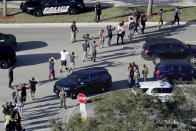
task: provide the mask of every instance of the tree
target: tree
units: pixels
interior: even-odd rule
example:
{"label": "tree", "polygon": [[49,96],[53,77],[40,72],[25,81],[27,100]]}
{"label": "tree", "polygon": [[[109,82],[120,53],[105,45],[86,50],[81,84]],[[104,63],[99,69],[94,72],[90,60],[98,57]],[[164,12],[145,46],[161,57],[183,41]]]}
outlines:
{"label": "tree", "polygon": [[7,15],[7,0],[3,0],[3,16],[6,17]]}
{"label": "tree", "polygon": [[148,16],[152,16],[152,12],[153,0],[149,0],[148,5],[147,14]]}

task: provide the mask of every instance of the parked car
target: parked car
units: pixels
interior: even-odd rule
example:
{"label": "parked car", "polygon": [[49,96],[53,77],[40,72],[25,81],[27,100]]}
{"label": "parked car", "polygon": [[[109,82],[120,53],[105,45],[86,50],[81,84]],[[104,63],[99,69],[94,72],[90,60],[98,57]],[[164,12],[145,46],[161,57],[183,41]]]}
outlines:
{"label": "parked car", "polygon": [[141,56],[146,60],[152,60],[155,65],[156,65],[160,64],[162,60],[167,59],[184,59],[191,63],[196,64],[196,45],[187,45],[180,41],[176,39],[170,38],[165,38],[163,39],[149,40],[145,42],[144,46],[143,44],[143,49],[141,52]]}
{"label": "parked car", "polygon": [[43,15],[53,14],[66,13],[72,14],[76,14],[82,11],[85,7],[83,0],[28,0],[24,3],[21,3],[20,8],[23,12],[34,15],[39,17]]}
{"label": "parked car", "polygon": [[55,83],[53,91],[58,95],[60,91],[61,91],[63,87],[64,89],[71,98],[76,98],[78,93],[83,93],[86,95],[93,93],[102,92],[106,91],[112,84],[112,78],[107,69],[99,67],[95,67],[93,68],[89,68],[76,71],[71,74],[67,77],[63,79],[58,81]]}
{"label": "parked car", "polygon": [[166,81],[173,82],[175,80],[189,81],[193,81],[191,80],[196,79],[196,67],[193,65],[185,61],[181,60],[168,60],[163,62],[159,65],[160,66],[155,67],[154,77],[157,79]]}
{"label": "parked car", "polygon": [[172,94],[173,95],[172,91],[173,93],[173,89],[171,85],[171,84],[165,81],[157,80],[159,81],[153,81],[143,82],[139,82],[139,87],[135,88],[132,88],[132,92],[135,94],[137,94],[138,89],[139,90],[143,91],[141,92],[144,93],[148,95],[155,96],[156,96],[163,102],[164,102],[170,98],[171,98]]}
{"label": "parked car", "polygon": [[15,50],[11,47],[6,45],[0,45],[0,68],[6,69],[7,68],[8,68],[13,65],[16,61],[16,54]]}
{"label": "parked car", "polygon": [[14,49],[18,48],[17,47],[17,43],[16,38],[14,35],[10,34],[8,34],[0,33],[0,45],[6,45],[10,46]]}

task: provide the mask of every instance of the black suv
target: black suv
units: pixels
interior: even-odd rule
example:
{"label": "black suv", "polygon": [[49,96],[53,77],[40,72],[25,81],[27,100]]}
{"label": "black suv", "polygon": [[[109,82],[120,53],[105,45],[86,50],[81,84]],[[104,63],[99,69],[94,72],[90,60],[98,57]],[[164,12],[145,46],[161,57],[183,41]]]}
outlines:
{"label": "black suv", "polygon": [[159,39],[147,41],[145,43],[143,46],[143,50],[141,52],[141,56],[146,60],[153,60],[153,63],[156,65],[160,64],[163,59],[185,59],[189,62],[193,64],[196,64],[196,46],[194,45],[187,45],[176,39],[170,38],[165,38],[163,39]]}
{"label": "black suv", "polygon": [[4,45],[0,45],[0,68],[1,68],[5,69],[10,67],[11,65],[12,67],[15,62],[16,60],[16,53],[14,49],[12,47]]}
{"label": "black suv", "polygon": [[154,77],[157,79],[171,82],[173,83],[173,80],[191,81],[194,79],[196,79],[196,67],[189,63],[185,61],[181,60],[167,60],[163,62],[159,65],[160,66],[155,67]]}
{"label": "black suv", "polygon": [[14,35],[10,34],[8,34],[0,33],[0,44],[2,45],[6,45],[10,46],[14,49],[18,48],[17,47],[17,43],[16,38]]}
{"label": "black suv", "polygon": [[85,8],[83,0],[28,0],[24,3],[21,3],[20,8],[24,12],[31,14],[38,17],[44,15],[52,14],[67,13],[72,14],[76,14],[80,12]]}
{"label": "black suv", "polygon": [[63,79],[56,82],[54,86],[54,90],[52,91],[58,95],[60,91],[61,91],[63,87],[64,89],[71,98],[76,98],[78,93],[83,93],[87,95],[88,94],[99,92],[103,92],[107,90],[112,84],[112,78],[107,69],[100,67],[96,67],[92,68],[84,69],[76,71],[71,74],[66,78]]}

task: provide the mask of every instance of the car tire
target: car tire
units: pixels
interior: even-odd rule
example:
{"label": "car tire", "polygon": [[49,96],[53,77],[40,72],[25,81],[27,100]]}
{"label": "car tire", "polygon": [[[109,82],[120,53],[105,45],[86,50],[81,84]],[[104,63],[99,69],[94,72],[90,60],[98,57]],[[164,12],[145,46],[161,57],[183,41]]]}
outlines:
{"label": "car tire", "polygon": [[0,67],[3,69],[7,69],[9,67],[9,63],[8,60],[1,60],[0,63]]}
{"label": "car tire", "polygon": [[160,64],[162,60],[161,57],[157,56],[156,55],[153,59],[153,63],[156,65],[159,65]]}
{"label": "car tire", "polygon": [[77,10],[73,8],[70,8],[69,10],[69,14],[73,15],[77,14]]}
{"label": "car tire", "polygon": [[35,10],[33,14],[33,15],[37,17],[41,17],[43,15],[41,10]]}
{"label": "car tire", "polygon": [[76,99],[77,98],[77,94],[79,93],[76,92],[72,92],[70,95],[70,96],[72,99]]}
{"label": "car tire", "polygon": [[196,56],[189,56],[187,60],[189,63],[196,65]]}

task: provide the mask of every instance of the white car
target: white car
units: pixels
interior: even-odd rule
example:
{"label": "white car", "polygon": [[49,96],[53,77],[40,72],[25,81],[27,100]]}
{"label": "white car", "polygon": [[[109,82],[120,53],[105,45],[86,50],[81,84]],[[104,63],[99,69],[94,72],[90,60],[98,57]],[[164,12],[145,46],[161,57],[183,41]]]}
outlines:
{"label": "white car", "polygon": [[171,98],[172,94],[173,95],[172,91],[173,93],[173,89],[171,85],[171,84],[165,81],[157,80],[159,81],[151,81],[143,82],[139,82],[139,87],[133,88],[132,87],[132,91],[135,95],[138,89],[141,89],[142,92],[152,96],[156,96],[163,102],[164,102],[170,98]]}

